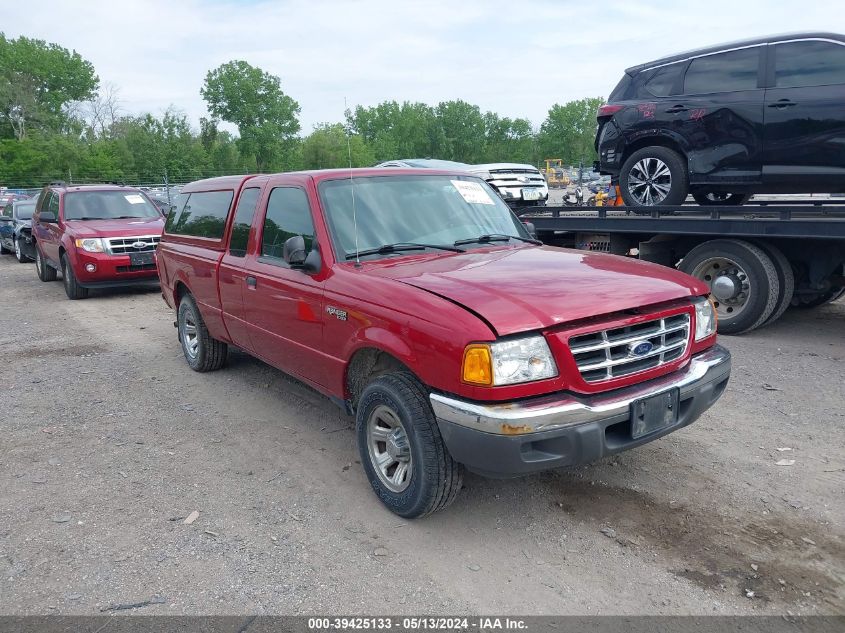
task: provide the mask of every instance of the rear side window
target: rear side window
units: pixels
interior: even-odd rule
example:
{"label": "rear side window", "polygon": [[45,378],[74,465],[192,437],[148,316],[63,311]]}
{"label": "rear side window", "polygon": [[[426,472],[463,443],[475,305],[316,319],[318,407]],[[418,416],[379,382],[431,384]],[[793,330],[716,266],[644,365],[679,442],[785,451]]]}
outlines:
{"label": "rear side window", "polygon": [[645,87],[652,95],[660,97],[667,96],[675,93],[674,89],[679,78],[684,64],[682,63],[677,63],[658,68],[645,83]]}
{"label": "rear side window", "polygon": [[181,212],[173,223],[172,233],[183,235],[215,239],[222,239],[226,221],[234,193],[231,189],[226,191],[196,192],[190,194]]}
{"label": "rear side window", "polygon": [[632,80],[631,76],[626,73],[610,94],[608,98],[608,102],[611,103],[622,100],[624,99]]}
{"label": "rear side window", "polygon": [[241,192],[237,206],[233,223],[229,251],[231,255],[243,258],[246,254],[250,229],[254,216],[260,192],[260,188],[247,188]]}
{"label": "rear side window", "polygon": [[781,88],[845,84],[845,46],[823,41],[798,41],[774,45],[775,86]]}
{"label": "rear side window", "polygon": [[286,240],[296,235],[303,235],[307,252],[311,250],[314,238],[314,231],[312,218],[306,194],[303,189],[288,187],[273,188],[269,198],[262,239],[262,256],[282,260],[283,246]]}
{"label": "rear side window", "polygon": [[684,94],[700,94],[752,90],[757,89],[760,54],[760,47],[744,49],[715,54],[693,59],[690,63],[685,76],[684,85]]}

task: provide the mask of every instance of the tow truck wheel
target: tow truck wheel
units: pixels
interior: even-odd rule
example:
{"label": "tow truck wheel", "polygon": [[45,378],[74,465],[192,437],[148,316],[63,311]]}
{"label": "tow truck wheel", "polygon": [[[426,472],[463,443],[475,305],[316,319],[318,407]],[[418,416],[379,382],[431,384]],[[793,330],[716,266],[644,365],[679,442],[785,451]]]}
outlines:
{"label": "tow truck wheel", "polygon": [[706,193],[692,193],[694,199],[698,204],[703,206],[742,205],[748,202],[752,194],[728,193],[721,193],[710,192]]}
{"label": "tow truck wheel", "polygon": [[366,476],[379,499],[393,512],[405,518],[416,518],[441,510],[453,502],[462,485],[463,467],[452,459],[443,441],[425,389],[414,376],[405,371],[379,375],[364,388],[359,400],[356,413],[356,432],[359,451]]}
{"label": "tow truck wheel", "polygon": [[66,254],[62,254],[61,260],[63,279],[63,284],[67,297],[72,300],[75,300],[87,298],[89,294],[89,290],[79,285],[76,279],[71,265]]}
{"label": "tow truck wheel", "polygon": [[636,151],[624,162],[619,177],[620,191],[625,205],[630,207],[645,206],[682,205],[686,198],[689,187],[686,160],[676,152],[668,148],[660,146],[651,146]]}
{"label": "tow truck wheel", "polygon": [[204,372],[219,370],[225,363],[228,353],[228,345],[211,337],[196,304],[191,295],[187,294],[180,301],[177,314],[178,335],[186,361],[193,371]]}
{"label": "tow truck wheel", "polygon": [[777,320],[786,310],[792,301],[795,287],[795,276],[792,266],[787,258],[779,248],[766,242],[758,242],[756,245],[764,251],[770,258],[775,266],[777,272],[779,285],[779,292],[775,307],[772,313],[766,320],[763,325],[767,325]]}
{"label": "tow truck wheel", "polygon": [[775,311],[780,293],[780,283],[777,270],[771,258],[758,246],[741,240],[724,239],[705,242],[692,249],[682,260],[679,269],[704,281],[711,289],[710,297],[717,310],[719,332],[726,334],[736,334],[754,329],[764,324]]}
{"label": "tow truck wheel", "polygon": [[42,255],[40,250],[36,245],[36,261],[35,259],[36,268],[39,279],[43,282],[55,281],[57,277],[57,271],[48,265]]}

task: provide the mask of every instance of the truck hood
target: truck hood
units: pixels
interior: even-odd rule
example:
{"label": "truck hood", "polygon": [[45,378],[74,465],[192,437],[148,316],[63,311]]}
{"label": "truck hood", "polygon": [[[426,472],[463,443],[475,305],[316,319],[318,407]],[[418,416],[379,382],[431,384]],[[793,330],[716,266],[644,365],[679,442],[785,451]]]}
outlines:
{"label": "truck hood", "polygon": [[382,276],[434,293],[473,312],[489,324],[499,336],[546,328],[582,319],[682,298],[707,294],[708,287],[696,279],[673,269],[628,258],[592,252],[548,247],[506,247],[476,250],[462,254],[404,258],[400,261],[381,260],[364,266],[367,274]]}
{"label": "truck hood", "polygon": [[100,220],[77,220],[65,221],[66,225],[77,238],[108,237],[123,237],[157,235],[161,235],[164,225],[163,217],[156,218],[143,218]]}
{"label": "truck hood", "polygon": [[514,169],[540,171],[533,165],[528,164],[506,163],[490,163],[486,164],[470,165],[466,170],[472,173],[477,172],[484,172],[492,170],[499,170]]}

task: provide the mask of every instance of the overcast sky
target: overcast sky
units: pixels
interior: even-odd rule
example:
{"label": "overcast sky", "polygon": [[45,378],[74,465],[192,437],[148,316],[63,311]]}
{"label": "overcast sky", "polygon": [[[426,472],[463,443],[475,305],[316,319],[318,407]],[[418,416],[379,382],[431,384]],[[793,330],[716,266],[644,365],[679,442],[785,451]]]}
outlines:
{"label": "overcast sky", "polygon": [[587,96],[606,96],[628,66],[694,47],[760,35],[805,30],[845,31],[844,0],[704,0],[693,2],[662,0],[497,1],[468,0],[430,1],[278,0],[274,1],[194,0],[96,0],[52,2],[2,0],[2,29],[7,35],[37,37],[75,50],[94,64],[101,81],[118,85],[123,109],[128,113],[161,112],[171,104],[187,113],[195,127],[206,108],[198,92],[207,71],[231,59],[242,59],[280,77],[284,91],[300,103],[303,133],[309,133],[315,123],[341,121],[346,97],[350,105],[373,105],[389,99],[434,103],[460,98],[508,117],[526,117],[539,127],[551,105]]}

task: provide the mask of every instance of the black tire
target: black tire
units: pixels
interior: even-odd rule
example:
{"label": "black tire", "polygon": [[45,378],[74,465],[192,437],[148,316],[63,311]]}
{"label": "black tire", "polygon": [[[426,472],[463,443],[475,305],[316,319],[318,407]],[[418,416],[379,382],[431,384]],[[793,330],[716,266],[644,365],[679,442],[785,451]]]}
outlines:
{"label": "black tire", "polygon": [[80,286],[74,274],[72,266],[69,261],[67,254],[62,254],[61,261],[63,280],[63,284],[67,297],[72,300],[84,299],[88,297],[90,289]]}
{"label": "black tire", "polygon": [[36,246],[36,259],[35,261],[36,269],[39,279],[43,282],[49,282],[57,280],[57,271],[48,264],[41,253],[40,249]]}
{"label": "black tire", "polygon": [[226,363],[228,352],[228,345],[211,337],[205,325],[201,315],[191,295],[187,294],[180,301],[177,313],[177,321],[179,338],[186,361],[193,371],[206,372],[218,370]]}
{"label": "black tire", "polygon": [[[414,376],[405,371],[379,375],[365,387],[359,400],[356,415],[356,432],[361,461],[366,475],[376,495],[393,513],[406,518],[418,518],[446,508],[454,501],[462,485],[463,467],[451,457],[443,441],[425,389]],[[374,413],[385,408],[393,413],[401,424],[410,457],[409,473],[403,491],[393,491],[384,483],[371,455],[368,426]]]}
{"label": "black tire", "polygon": [[16,259],[20,263],[25,263],[29,261],[29,258],[25,255],[24,255],[22,250],[20,246],[20,242],[16,236],[14,239],[14,250]]}
{"label": "black tire", "polygon": [[744,205],[751,198],[751,194],[729,193],[710,193],[712,192],[702,193],[692,193],[693,198],[699,205],[706,206],[711,206]]}
{"label": "black tire", "polygon": [[13,251],[8,250],[3,244],[1,240],[0,241],[0,255],[7,254],[11,253]]}
{"label": "black tire", "polygon": [[804,300],[800,299],[794,304],[794,307],[805,309],[809,309],[825,305],[837,300],[845,295],[845,287],[834,287],[834,288],[824,293],[813,296],[813,298]]}
{"label": "black tire", "polygon": [[[689,189],[688,172],[686,159],[676,152],[668,148],[660,146],[650,146],[636,151],[624,162],[619,177],[620,191],[625,205],[630,207],[645,206],[666,206],[681,205],[685,201]],[[640,163],[649,159],[655,159],[661,162],[668,168],[669,180],[665,180],[664,174],[653,180],[659,185],[668,185],[669,188],[664,197],[657,202],[649,202],[637,198],[631,188],[642,189],[632,182],[632,172],[638,171]],[[648,190],[654,190],[649,185]]]}
{"label": "black tire", "polygon": [[734,308],[711,294],[719,314],[718,331],[724,334],[737,334],[755,329],[765,323],[775,310],[780,293],[780,286],[777,269],[769,256],[757,246],[746,241],[729,239],[719,239],[702,243],[688,252],[679,265],[680,270],[697,277],[709,285],[715,281],[706,274],[711,261],[715,267],[720,260],[730,260],[742,272],[748,285],[741,309]]}
{"label": "black tire", "polygon": [[779,248],[766,242],[757,242],[756,245],[764,251],[772,261],[775,266],[778,277],[779,287],[779,291],[774,310],[771,314],[762,325],[767,325],[775,321],[780,318],[790,305],[793,298],[795,286],[795,277],[793,268],[789,261]]}

